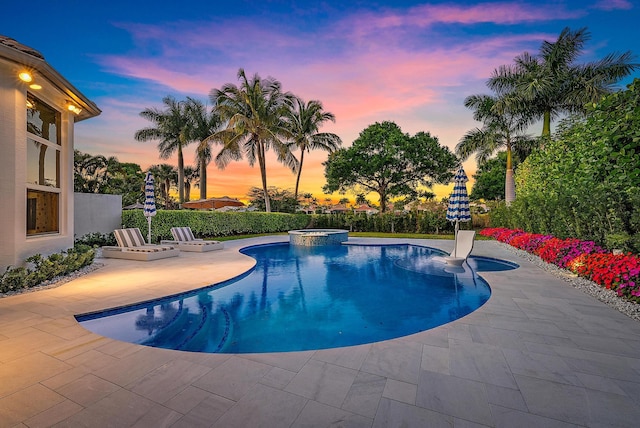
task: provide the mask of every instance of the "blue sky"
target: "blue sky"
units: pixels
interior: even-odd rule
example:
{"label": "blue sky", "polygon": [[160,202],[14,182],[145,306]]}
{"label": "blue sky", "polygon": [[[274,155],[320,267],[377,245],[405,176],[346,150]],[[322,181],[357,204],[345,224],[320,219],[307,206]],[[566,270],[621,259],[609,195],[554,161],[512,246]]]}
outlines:
{"label": "blue sky", "polygon": [[[378,121],[393,120],[406,132],[428,131],[452,150],[464,133],[478,125],[462,102],[467,95],[489,92],[484,84],[492,71],[525,51],[536,53],[543,39],[554,41],[564,27],[589,29],[591,36],[580,62],[594,61],[609,53],[628,51],[640,55],[640,6],[628,0],[544,1],[493,2],[485,1],[335,1],[302,2],[276,0],[220,2],[212,1],[130,1],[90,2],[73,0],[47,1],[36,0],[29,3],[10,2],[4,6],[0,20],[0,33],[40,51],[48,62],[104,111],[100,116],[77,124],[76,148],[84,152],[117,157],[120,161],[139,163],[143,168],[162,162],[177,164],[175,157],[165,161],[158,158],[156,144],[135,142],[133,134],[149,124],[137,114],[148,107],[161,107],[163,96],[170,95],[182,100],[188,96],[207,101],[210,90],[236,81],[238,68],[280,81],[284,88],[308,100],[319,99],[337,120],[321,130],[338,133],[347,147],[364,128]],[[244,198],[250,186],[260,186],[259,171],[242,162],[229,165],[224,171],[209,166],[209,197],[226,195]],[[324,152],[316,152],[306,160],[300,188],[322,198]],[[295,176],[271,159],[267,168],[270,185],[293,189]],[[186,149],[185,164],[194,164],[193,149]],[[471,159],[464,164],[470,175],[476,168]],[[437,187],[438,196],[446,196],[447,187]]]}

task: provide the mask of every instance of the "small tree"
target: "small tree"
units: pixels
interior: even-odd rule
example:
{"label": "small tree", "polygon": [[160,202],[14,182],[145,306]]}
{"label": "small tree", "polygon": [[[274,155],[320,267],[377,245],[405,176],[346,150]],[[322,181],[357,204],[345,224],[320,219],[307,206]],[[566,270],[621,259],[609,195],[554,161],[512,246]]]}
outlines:
{"label": "small tree", "polygon": [[[282,189],[271,185],[268,189],[268,194],[271,206],[271,212],[278,212],[295,213],[297,206],[297,202],[292,192],[288,189]],[[249,191],[247,195],[250,201],[250,205],[262,211],[266,211],[266,206],[263,189],[256,187],[252,187]]]}
{"label": "small tree", "polygon": [[459,162],[448,148],[441,146],[436,138],[425,132],[420,132],[413,136],[403,133],[398,125],[392,122],[387,121],[372,125],[362,131],[351,147],[339,150],[330,155],[327,161],[323,163],[327,182],[323,189],[326,192],[339,192],[344,193],[348,190],[354,190],[359,193],[375,192],[379,194],[381,211],[385,213],[388,200],[393,197],[414,196],[418,194],[421,188],[429,188],[436,183],[447,183],[452,177],[452,171]]}

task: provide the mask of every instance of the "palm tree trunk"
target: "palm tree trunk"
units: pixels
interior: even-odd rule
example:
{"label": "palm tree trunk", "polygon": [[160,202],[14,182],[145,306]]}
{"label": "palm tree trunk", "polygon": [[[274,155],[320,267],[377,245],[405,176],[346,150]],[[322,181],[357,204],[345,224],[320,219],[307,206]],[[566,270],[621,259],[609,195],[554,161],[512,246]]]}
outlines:
{"label": "palm tree trunk", "polygon": [[300,161],[297,174],[296,183],[295,187],[294,198],[297,204],[298,197],[299,185],[304,158],[305,149],[302,149],[300,159]]}
{"label": "palm tree trunk", "polygon": [[505,201],[508,207],[515,199],[515,185],[513,172],[512,165],[512,153],[511,144],[509,140],[507,140],[507,163],[506,167],[505,190]]}
{"label": "palm tree trunk", "polygon": [[184,163],[182,150],[182,146],[180,143],[178,146],[178,184],[179,200],[179,204],[183,204],[185,195],[184,182]]}
{"label": "palm tree trunk", "polygon": [[544,113],[543,118],[543,122],[542,137],[550,137],[550,129],[551,117],[551,113],[549,110],[545,110]]}
{"label": "palm tree trunk", "polygon": [[266,170],[265,153],[264,146],[263,142],[258,142],[258,161],[259,163],[265,201],[265,212],[271,212],[270,197],[269,199],[267,184]]}
{"label": "palm tree trunk", "polygon": [[170,180],[169,178],[165,178],[164,191],[163,190],[165,201],[165,209],[168,209],[169,207],[169,200],[170,184]]}
{"label": "palm tree trunk", "polygon": [[200,162],[200,175],[199,179],[200,193],[200,199],[206,199],[207,195],[207,166],[205,157],[201,155]]}
{"label": "palm tree trunk", "polygon": [[47,145],[38,143],[40,145],[39,156],[39,173],[38,184],[41,185],[46,185],[45,174],[45,169],[46,151],[48,147]]}

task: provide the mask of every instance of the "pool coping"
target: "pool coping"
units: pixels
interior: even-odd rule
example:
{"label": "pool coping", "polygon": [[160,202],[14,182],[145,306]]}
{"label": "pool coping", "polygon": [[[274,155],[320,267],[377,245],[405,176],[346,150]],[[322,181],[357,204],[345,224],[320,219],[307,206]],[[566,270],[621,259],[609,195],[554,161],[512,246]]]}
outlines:
{"label": "pool coping", "polygon": [[[506,426],[632,426],[640,416],[640,324],[491,241],[476,241],[473,254],[515,262],[521,267],[511,271],[479,273],[492,287],[492,296],[482,308],[452,323],[406,337],[372,344],[326,350],[271,354],[201,354],[144,347],[104,338],[86,331],[75,322],[74,314],[183,292],[238,275],[253,267],[252,259],[239,253],[239,247],[270,242],[286,242],[286,235],[225,242],[225,249],[216,252],[182,254],[174,259],[151,262],[99,259],[105,266],[56,288],[0,298],[0,364],[0,425],[46,426],[60,423],[65,425],[174,426],[326,426],[341,421],[358,426]],[[392,239],[396,242],[423,245],[450,251],[453,241]],[[349,238],[349,242],[390,243],[390,239]]]}

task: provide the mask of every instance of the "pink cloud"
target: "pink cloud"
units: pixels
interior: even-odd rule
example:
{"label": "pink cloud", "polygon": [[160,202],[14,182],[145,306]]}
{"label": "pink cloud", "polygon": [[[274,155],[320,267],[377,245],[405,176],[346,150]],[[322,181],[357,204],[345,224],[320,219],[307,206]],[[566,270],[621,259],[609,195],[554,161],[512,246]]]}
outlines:
{"label": "pink cloud", "polygon": [[445,4],[439,5],[425,5],[416,7],[408,11],[409,23],[416,25],[430,25],[434,23],[456,23],[469,24],[482,23],[511,24],[536,21],[546,21],[558,19],[572,19],[583,15],[578,11],[569,11],[556,7],[552,9],[532,4],[526,5],[521,3],[505,2],[495,2],[469,6],[449,5]]}
{"label": "pink cloud", "polygon": [[599,0],[591,7],[594,9],[609,11],[616,10],[629,10],[633,8],[633,4],[627,0]]}
{"label": "pink cloud", "polygon": [[[509,2],[492,2],[476,5],[466,6],[453,3],[449,4],[427,4],[418,6],[402,11],[387,10],[381,13],[369,12],[351,16],[342,21],[338,26],[345,37],[364,42],[370,37],[382,31],[388,36],[393,31],[409,32],[416,28],[428,28],[435,24],[463,24],[467,25],[484,23],[505,24],[512,24],[528,22],[541,22],[560,19],[574,19],[583,16],[585,12],[577,10],[569,11],[560,7],[548,8],[533,4],[525,4]],[[623,2],[626,0],[617,0]]]}
{"label": "pink cloud", "polygon": [[[119,26],[130,32],[136,44],[136,50],[124,55],[100,56],[99,63],[112,73],[160,85],[160,91],[179,97],[197,93],[205,101],[210,90],[229,82],[236,83],[237,68],[243,67],[249,75],[258,72],[263,77],[272,76],[282,82],[284,88],[304,98],[322,100],[326,110],[336,114],[336,124],[327,124],[322,130],[338,133],[347,147],[364,128],[377,121],[394,120],[406,132],[429,131],[452,150],[464,132],[477,125],[461,103],[466,95],[488,91],[483,84],[495,67],[508,63],[524,50],[538,50],[541,40],[556,36],[534,33],[459,39],[440,39],[431,28],[433,23],[456,24],[492,23],[503,24],[573,18],[581,13],[520,4],[498,2],[466,7],[453,4],[435,6],[426,5],[403,11],[397,10],[346,16],[341,20],[309,33],[265,22],[178,22],[160,25],[123,24]],[[109,147],[123,161],[137,162],[144,168],[159,162],[176,163],[175,159],[159,160],[155,144],[134,142],[135,131],[149,125],[137,115],[144,108],[161,105],[162,94],[149,105],[149,95],[143,87],[138,94],[132,93],[120,98],[98,100],[104,114],[92,121],[92,134],[78,127],[77,148],[96,148],[95,153],[108,153]],[[250,186],[261,186],[258,170],[241,161],[230,165],[223,171],[218,171],[213,164],[209,168],[209,195],[243,197]],[[319,195],[324,181],[322,164],[327,155],[323,152],[314,152],[305,160],[301,188]],[[295,176],[271,158],[268,165],[269,185],[293,189]],[[189,148],[185,153],[185,163],[192,164],[194,156]]]}

